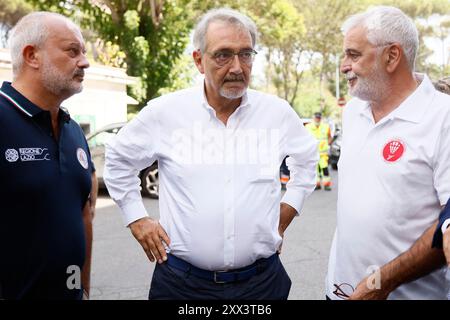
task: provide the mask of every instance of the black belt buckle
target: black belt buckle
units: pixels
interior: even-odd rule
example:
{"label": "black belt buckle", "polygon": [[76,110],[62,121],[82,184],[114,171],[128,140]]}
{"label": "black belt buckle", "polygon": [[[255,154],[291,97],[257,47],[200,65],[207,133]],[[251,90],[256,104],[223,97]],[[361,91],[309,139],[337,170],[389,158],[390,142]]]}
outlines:
{"label": "black belt buckle", "polygon": [[218,284],[224,284],[227,282],[225,281],[221,281],[217,280],[217,274],[220,273],[224,273],[228,271],[214,271],[214,282]]}

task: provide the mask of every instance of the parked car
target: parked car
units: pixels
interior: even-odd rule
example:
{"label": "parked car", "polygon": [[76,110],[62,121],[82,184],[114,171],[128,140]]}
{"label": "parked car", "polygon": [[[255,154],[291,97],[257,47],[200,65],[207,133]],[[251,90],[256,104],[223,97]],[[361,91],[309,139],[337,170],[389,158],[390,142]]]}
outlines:
{"label": "parked car", "polygon": [[333,138],[332,142],[330,146],[329,157],[329,162],[331,166],[334,170],[337,170],[338,168],[337,164],[339,160],[341,150],[342,136],[340,130],[336,130],[336,132]]}
{"label": "parked car", "polygon": [[[110,139],[115,136],[118,132],[126,123],[122,122],[123,123],[116,123],[108,125],[90,134],[86,137],[87,139],[91,154],[96,170],[97,177],[99,182],[99,187],[105,188],[103,177],[103,171],[105,160],[105,143]],[[159,190],[158,167],[157,162],[154,162],[150,167],[146,168],[139,173],[139,177],[141,181],[141,187],[143,195],[147,196],[154,199],[159,199]]]}

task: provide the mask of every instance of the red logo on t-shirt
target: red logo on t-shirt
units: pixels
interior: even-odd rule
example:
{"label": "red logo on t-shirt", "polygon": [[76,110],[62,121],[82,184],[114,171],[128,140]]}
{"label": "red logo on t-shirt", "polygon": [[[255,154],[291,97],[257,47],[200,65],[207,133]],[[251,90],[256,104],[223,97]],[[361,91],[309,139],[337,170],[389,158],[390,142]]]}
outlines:
{"label": "red logo on t-shirt", "polygon": [[386,161],[390,162],[394,162],[398,160],[403,154],[405,149],[404,146],[403,142],[402,142],[398,140],[392,140],[385,145],[383,149],[383,156]]}

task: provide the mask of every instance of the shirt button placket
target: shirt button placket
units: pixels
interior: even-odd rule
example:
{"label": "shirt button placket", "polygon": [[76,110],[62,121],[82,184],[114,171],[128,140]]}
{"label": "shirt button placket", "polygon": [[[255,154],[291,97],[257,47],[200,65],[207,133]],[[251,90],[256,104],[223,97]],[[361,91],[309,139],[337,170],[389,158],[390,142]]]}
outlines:
{"label": "shirt button placket", "polygon": [[231,164],[226,166],[227,167],[226,174],[224,180],[224,202],[225,206],[224,227],[224,237],[225,241],[224,246],[224,262],[226,268],[232,268],[234,264],[235,244],[234,238],[235,212],[234,189],[233,177],[234,173],[233,166],[235,165]]}

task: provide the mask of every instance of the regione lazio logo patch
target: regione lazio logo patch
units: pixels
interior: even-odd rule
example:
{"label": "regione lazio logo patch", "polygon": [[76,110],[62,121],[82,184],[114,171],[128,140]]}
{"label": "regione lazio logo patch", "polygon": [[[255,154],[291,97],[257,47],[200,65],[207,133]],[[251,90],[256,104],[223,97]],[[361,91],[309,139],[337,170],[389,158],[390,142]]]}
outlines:
{"label": "regione lazio logo patch", "polygon": [[384,160],[388,162],[395,162],[401,158],[404,153],[405,149],[404,143],[398,139],[394,139],[385,144],[385,145],[382,152]]}
{"label": "regione lazio logo patch", "polygon": [[17,151],[18,150],[12,149],[7,149],[5,152],[5,157],[8,162],[15,162],[19,159],[19,155]]}
{"label": "regione lazio logo patch", "polygon": [[78,148],[77,151],[77,158],[80,164],[84,169],[88,169],[88,159],[86,153],[82,148]]}

